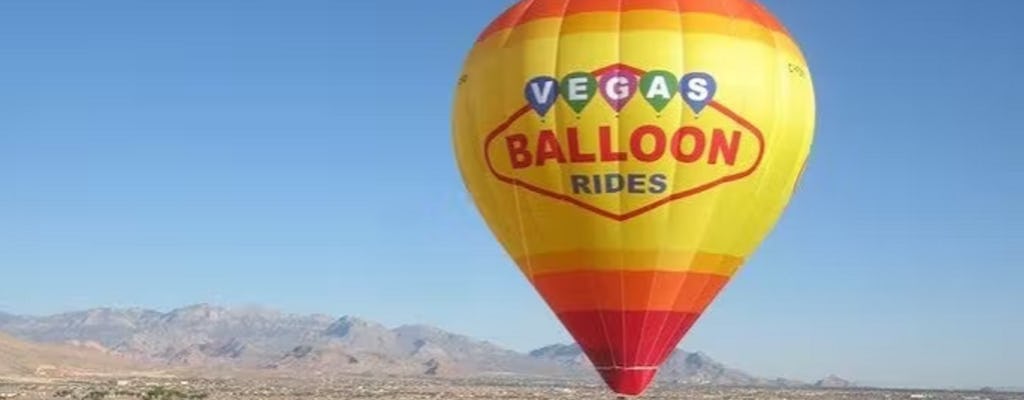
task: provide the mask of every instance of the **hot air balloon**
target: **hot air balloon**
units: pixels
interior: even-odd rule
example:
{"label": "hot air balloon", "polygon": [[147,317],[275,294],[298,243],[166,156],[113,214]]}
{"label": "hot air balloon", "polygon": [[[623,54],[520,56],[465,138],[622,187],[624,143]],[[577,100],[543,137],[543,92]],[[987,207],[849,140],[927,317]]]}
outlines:
{"label": "hot air balloon", "polygon": [[610,389],[621,396],[641,396],[685,335],[771,231],[791,199],[811,149],[815,121],[814,92],[810,72],[800,48],[779,21],[753,0],[523,0],[511,6],[480,33],[466,59],[455,89],[452,121],[454,152],[465,186],[494,236],[578,344]]}

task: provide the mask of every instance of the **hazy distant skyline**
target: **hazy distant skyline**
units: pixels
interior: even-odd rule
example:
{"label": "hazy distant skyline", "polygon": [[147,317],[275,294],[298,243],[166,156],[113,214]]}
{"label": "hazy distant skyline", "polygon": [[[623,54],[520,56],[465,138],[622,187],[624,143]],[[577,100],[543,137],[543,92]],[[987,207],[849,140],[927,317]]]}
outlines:
{"label": "hazy distant skyline", "polygon": [[[132,1],[11,0],[0,3],[0,288],[0,312],[43,314],[101,306],[134,306],[164,310],[201,302],[223,305],[258,304],[290,312],[361,316],[390,325],[424,322],[521,350],[570,339],[495,242],[464,191],[450,148],[450,98],[465,54],[477,34],[511,0],[452,1],[447,11],[430,2],[246,1],[144,3]],[[1024,372],[1024,270],[1024,169],[1015,111],[1024,103],[1024,44],[1019,20],[1024,4],[989,2],[986,7],[940,2],[764,0],[802,46],[816,83],[818,118],[815,144],[802,186],[777,228],[681,344],[684,349],[704,351],[723,363],[758,375],[813,380],[830,373],[868,383],[939,386],[1016,386]]]}

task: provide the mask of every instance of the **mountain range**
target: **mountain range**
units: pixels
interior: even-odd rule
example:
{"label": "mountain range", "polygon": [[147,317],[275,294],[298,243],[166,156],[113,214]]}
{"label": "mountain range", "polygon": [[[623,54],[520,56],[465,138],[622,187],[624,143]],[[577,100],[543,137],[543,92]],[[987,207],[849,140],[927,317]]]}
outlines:
{"label": "mountain range", "polygon": [[[406,325],[390,328],[375,322],[349,316],[336,318],[325,315],[295,315],[264,308],[226,308],[204,303],[164,312],[135,308],[101,308],[43,316],[26,316],[0,313],[0,330],[12,338],[0,336],[0,353],[21,354],[19,359],[42,358],[38,364],[61,364],[60,360],[72,360],[83,368],[109,367],[215,371],[219,373],[254,372],[304,375],[342,373],[457,376],[486,375],[490,374],[598,379],[586,357],[576,345],[557,344],[522,353],[427,325]],[[766,379],[724,366],[702,353],[677,350],[659,371],[658,380],[662,382],[708,385],[845,387],[851,384],[837,377],[829,377],[814,384],[781,379]],[[22,366],[16,371],[0,370],[0,374],[35,370],[24,362],[10,364]]]}

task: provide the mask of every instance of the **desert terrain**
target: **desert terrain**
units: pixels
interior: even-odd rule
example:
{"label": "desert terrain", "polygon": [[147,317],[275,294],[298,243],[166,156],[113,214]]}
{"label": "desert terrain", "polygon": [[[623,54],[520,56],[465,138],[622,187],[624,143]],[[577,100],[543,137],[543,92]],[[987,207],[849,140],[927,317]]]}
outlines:
{"label": "desert terrain", "polygon": [[[604,387],[593,383],[536,379],[485,378],[471,379],[355,376],[324,378],[288,378],[276,377],[220,379],[136,377],[103,377],[48,379],[0,379],[0,398],[24,400],[49,399],[117,400],[144,399],[150,400],[193,399],[226,400],[249,399],[310,399],[381,399],[396,400],[441,399],[615,399]],[[804,399],[827,400],[887,400],[891,399],[966,400],[1023,400],[1024,395],[1011,393],[865,389],[859,388],[836,389],[810,388],[730,387],[657,384],[641,398],[654,400],[683,399],[722,400],[745,399],[797,400]]]}
{"label": "desert terrain", "polygon": [[[0,313],[0,399],[146,400],[233,399],[613,399],[577,346],[556,343],[523,353],[430,326],[407,325],[390,328],[374,322],[349,316],[293,315],[266,309],[232,309],[203,304],[162,312],[139,309],[94,309],[47,316],[29,316]],[[834,375],[810,382],[759,376],[725,366],[704,353],[679,350],[667,361],[644,399],[820,399],[1024,400],[1024,394],[992,388],[963,391],[873,389]]]}

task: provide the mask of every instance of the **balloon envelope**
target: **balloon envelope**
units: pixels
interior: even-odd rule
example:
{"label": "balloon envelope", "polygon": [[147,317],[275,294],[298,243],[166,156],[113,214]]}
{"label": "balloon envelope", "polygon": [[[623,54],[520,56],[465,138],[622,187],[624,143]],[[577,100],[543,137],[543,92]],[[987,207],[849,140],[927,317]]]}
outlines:
{"label": "balloon envelope", "polygon": [[751,0],[524,0],[510,7],[482,32],[468,55],[454,96],[453,145],[464,182],[491,231],[570,333],[611,389],[622,395],[639,395],[649,386],[658,369],[775,224],[789,201],[811,149],[814,124],[814,91],[807,64],[796,42],[770,13]]}

